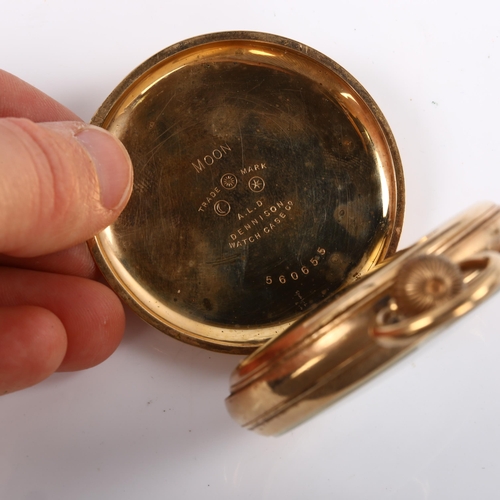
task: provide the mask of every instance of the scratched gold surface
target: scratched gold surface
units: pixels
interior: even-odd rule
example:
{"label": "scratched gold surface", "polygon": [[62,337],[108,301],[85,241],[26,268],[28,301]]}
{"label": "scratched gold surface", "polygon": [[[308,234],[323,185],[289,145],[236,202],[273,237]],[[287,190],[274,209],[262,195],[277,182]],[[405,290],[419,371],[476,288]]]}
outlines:
{"label": "scratched gold surface", "polygon": [[157,327],[185,341],[213,349],[240,352],[252,349],[276,334],[342,286],[358,277],[395,249],[401,228],[404,197],[401,167],[394,140],[378,108],[356,81],[331,61],[301,44],[269,35],[226,33],[186,41],[151,58],[121,83],[93,119],[120,138],[131,155],[134,166],[134,190],[129,203],[117,222],[98,235],[91,246],[100,266],[113,287],[142,316]]}

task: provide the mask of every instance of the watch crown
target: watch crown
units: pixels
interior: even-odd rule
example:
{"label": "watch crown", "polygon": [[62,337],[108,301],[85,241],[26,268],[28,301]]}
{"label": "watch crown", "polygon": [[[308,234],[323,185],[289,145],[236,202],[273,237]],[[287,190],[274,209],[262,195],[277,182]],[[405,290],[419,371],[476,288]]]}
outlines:
{"label": "watch crown", "polygon": [[413,258],[403,265],[396,279],[393,295],[400,312],[408,316],[423,312],[440,305],[458,294],[463,286],[463,277],[459,266],[444,256],[430,255],[426,255]]}

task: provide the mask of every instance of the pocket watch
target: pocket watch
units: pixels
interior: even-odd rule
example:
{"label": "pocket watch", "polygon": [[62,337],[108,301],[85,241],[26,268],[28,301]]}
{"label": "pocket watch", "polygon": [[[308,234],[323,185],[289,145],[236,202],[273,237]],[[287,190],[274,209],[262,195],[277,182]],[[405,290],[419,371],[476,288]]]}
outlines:
{"label": "pocket watch", "polygon": [[279,36],[252,32],[223,32],[193,38],[173,45],[148,59],[123,80],[101,106],[91,121],[119,138],[130,154],[134,168],[134,188],[130,201],[118,219],[89,242],[95,260],[111,287],[140,316],[155,327],[180,340],[203,348],[230,353],[251,353],[232,374],[228,411],[244,426],[268,435],[283,432],[324,407],[421,341],[437,325],[460,314],[477,302],[481,290],[491,292],[497,285],[497,256],[490,252],[498,238],[498,209],[493,205],[481,205],[407,251],[394,255],[402,228],[405,197],[403,171],[394,137],[379,107],[354,77],[332,60],[308,46]]}

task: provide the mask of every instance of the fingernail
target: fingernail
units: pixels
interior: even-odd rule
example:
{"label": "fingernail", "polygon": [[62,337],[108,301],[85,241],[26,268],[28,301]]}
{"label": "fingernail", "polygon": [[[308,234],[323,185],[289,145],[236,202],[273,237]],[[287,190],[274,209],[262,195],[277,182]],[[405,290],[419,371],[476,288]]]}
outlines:
{"label": "fingernail", "polygon": [[93,161],[99,182],[101,204],[108,209],[114,209],[122,205],[125,200],[129,197],[132,185],[132,166],[130,158],[125,148],[118,139],[114,138],[109,132],[97,127],[91,126],[79,132],[75,137],[86,150]]}

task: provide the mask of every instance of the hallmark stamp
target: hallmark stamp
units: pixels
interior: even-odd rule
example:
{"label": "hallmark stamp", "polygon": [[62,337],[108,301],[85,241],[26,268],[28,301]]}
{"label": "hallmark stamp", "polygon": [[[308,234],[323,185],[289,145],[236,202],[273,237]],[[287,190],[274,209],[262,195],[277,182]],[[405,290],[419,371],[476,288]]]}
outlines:
{"label": "hallmark stamp", "polygon": [[229,203],[225,200],[218,200],[214,205],[214,209],[215,213],[219,216],[226,216],[230,213],[231,207]]}

